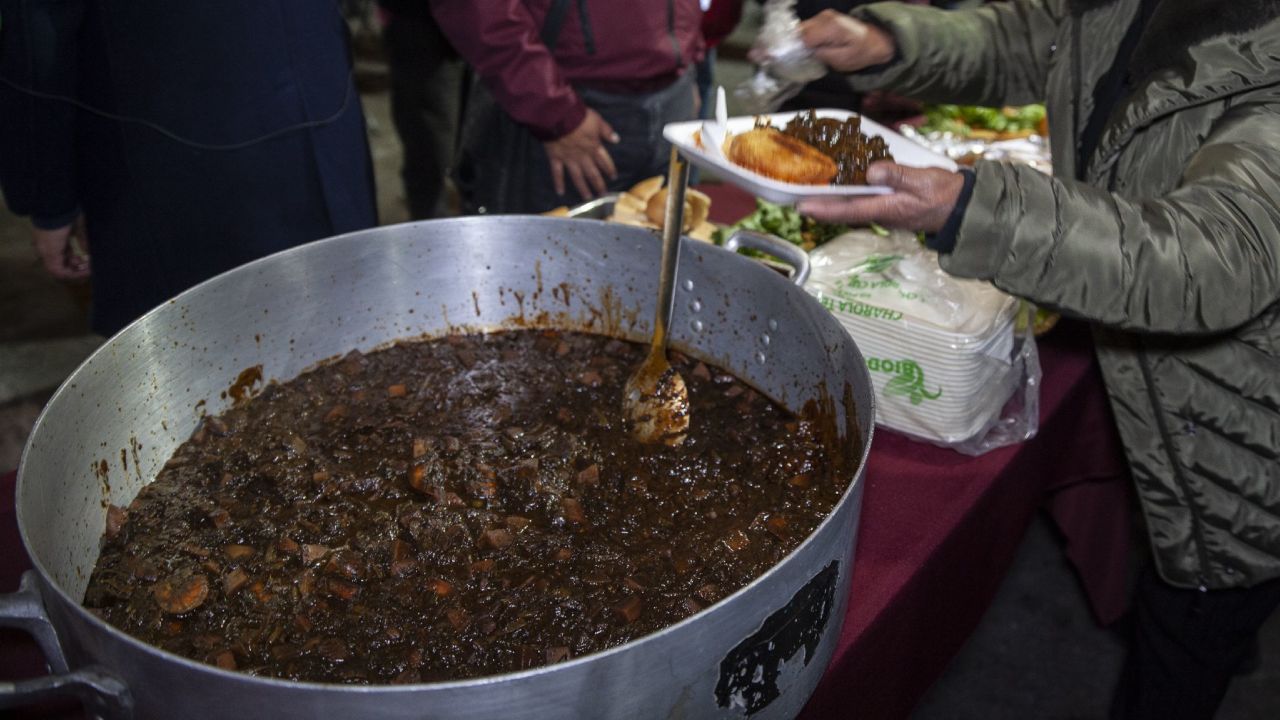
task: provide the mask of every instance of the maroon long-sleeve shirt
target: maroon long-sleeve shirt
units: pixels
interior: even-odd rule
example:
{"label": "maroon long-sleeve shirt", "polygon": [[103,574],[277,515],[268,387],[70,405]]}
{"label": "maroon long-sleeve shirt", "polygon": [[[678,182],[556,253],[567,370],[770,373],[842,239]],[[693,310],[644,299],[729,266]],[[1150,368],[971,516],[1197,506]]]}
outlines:
{"label": "maroon long-sleeve shirt", "polygon": [[430,0],[434,16],[459,53],[470,63],[504,110],[543,141],[567,135],[582,122],[587,109],[572,86],[577,85],[615,92],[641,92],[659,88],[692,69],[703,53],[699,0],[586,0],[592,54],[578,12],[578,1],[569,2],[553,52],[541,41],[541,32],[552,0]]}

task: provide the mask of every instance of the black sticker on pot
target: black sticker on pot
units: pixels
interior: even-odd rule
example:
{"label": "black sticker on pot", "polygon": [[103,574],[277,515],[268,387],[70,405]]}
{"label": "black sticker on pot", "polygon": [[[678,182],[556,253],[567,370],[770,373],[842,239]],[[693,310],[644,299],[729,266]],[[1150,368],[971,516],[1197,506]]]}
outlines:
{"label": "black sticker on pot", "polygon": [[748,717],[762,709],[781,694],[777,683],[783,664],[804,648],[804,665],[809,663],[818,647],[834,606],[836,584],[839,562],[833,561],[795,594],[788,604],[768,617],[758,631],[741,642],[721,661],[716,696],[719,707],[740,707]]}

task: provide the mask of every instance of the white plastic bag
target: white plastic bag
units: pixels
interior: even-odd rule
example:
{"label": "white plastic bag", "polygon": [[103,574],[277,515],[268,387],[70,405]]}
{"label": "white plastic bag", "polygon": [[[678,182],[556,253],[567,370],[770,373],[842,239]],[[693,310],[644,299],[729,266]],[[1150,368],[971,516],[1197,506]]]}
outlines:
{"label": "white plastic bag", "polygon": [[799,21],[794,9],[795,0],[765,0],[762,28],[753,46],[753,55],[762,58],[755,74],[737,87],[734,93],[750,114],[760,114],[776,111],[783,102],[797,94],[804,85],[825,75],[828,69],[801,40],[798,29]]}
{"label": "white plastic bag", "polygon": [[850,232],[811,252],[812,274],[805,288],[837,317],[857,342],[866,359],[877,398],[877,422],[896,431],[967,454],[976,455],[1033,437],[1037,429],[1040,370],[1030,324],[1017,322],[1024,304],[984,282],[954,278],[939,267],[936,254],[920,245],[911,233],[895,232],[885,237],[866,230]]}

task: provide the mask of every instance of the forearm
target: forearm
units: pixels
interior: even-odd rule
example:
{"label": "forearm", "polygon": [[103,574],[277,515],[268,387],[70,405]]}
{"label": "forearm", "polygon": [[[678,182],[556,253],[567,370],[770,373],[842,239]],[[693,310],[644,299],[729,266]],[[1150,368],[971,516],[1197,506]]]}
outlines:
{"label": "forearm", "polygon": [[432,12],[444,32],[459,52],[475,70],[500,106],[514,119],[527,127],[541,140],[550,140],[566,135],[580,125],[585,117],[586,107],[562,74],[550,51],[541,41],[538,25],[523,3],[516,0],[476,3],[453,0],[431,0]]}
{"label": "forearm", "polygon": [[988,279],[1012,294],[1111,326],[1134,331],[1189,334],[1222,332],[1243,324],[1280,299],[1280,268],[1273,259],[1280,253],[1280,179],[1264,168],[1280,158],[1266,158],[1266,148],[1219,148],[1224,168],[1209,177],[1188,182],[1162,198],[1143,200],[1128,198],[1080,183],[1047,177],[1030,168],[990,162],[978,163],[973,195],[964,214],[954,251],[941,257],[943,267],[956,275]]}
{"label": "forearm", "polygon": [[1057,0],[1012,0],[966,10],[949,11],[894,2],[880,3],[856,8],[851,14],[892,34],[897,51],[896,59],[881,69],[848,75],[850,83],[859,91],[886,89],[923,101],[996,106],[1042,102],[1052,44],[1062,15]]}
{"label": "forearm", "polygon": [[75,108],[68,102],[47,96],[74,98],[77,92],[77,41],[83,9],[79,0],[0,0],[0,83],[0,186],[10,209],[17,214],[34,216],[41,226],[52,227],[64,219],[73,219],[78,205],[75,172]]}

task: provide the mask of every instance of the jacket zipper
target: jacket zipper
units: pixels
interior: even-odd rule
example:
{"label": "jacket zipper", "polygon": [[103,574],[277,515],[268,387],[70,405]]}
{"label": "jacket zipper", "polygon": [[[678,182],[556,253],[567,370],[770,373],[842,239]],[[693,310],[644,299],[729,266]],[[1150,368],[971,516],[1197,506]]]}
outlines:
{"label": "jacket zipper", "polygon": [[1196,575],[1201,591],[1207,588],[1206,575],[1210,566],[1201,518],[1191,503],[1191,495],[1187,481],[1173,451],[1174,445],[1158,400],[1146,352],[1140,339],[1135,339],[1138,358],[1148,396],[1156,422],[1157,428],[1165,447],[1165,453],[1169,460],[1173,476],[1185,499],[1191,516],[1193,534],[1195,538],[1197,554],[1200,566]]}
{"label": "jacket zipper", "polygon": [[1080,180],[1085,180],[1087,159],[1080,157],[1081,153],[1080,142],[1081,130],[1087,122],[1088,118],[1081,117],[1084,104],[1083,93],[1082,62],[1082,46],[1081,42],[1084,11],[1080,9],[1072,9],[1075,20],[1072,30],[1072,66],[1074,89],[1073,125],[1072,130],[1074,141],[1072,149],[1076,165],[1075,177]]}

